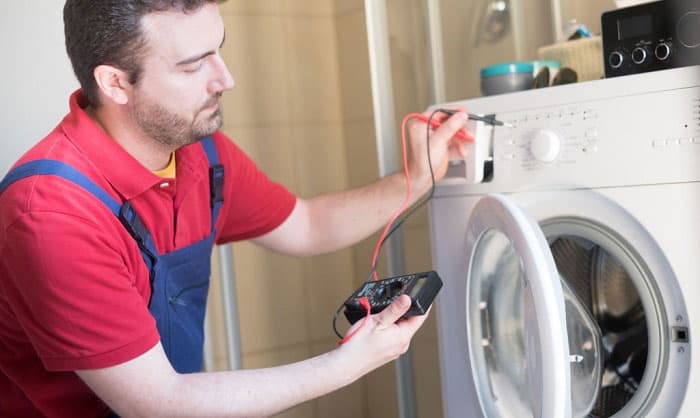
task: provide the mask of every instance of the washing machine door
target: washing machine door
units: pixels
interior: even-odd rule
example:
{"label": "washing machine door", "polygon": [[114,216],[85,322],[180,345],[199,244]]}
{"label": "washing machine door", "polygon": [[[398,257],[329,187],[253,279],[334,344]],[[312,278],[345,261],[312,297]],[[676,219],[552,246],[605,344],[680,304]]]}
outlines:
{"label": "washing machine door", "polygon": [[560,278],[547,242],[539,226],[514,203],[502,195],[491,195],[481,199],[472,212],[467,228],[466,247],[469,258],[466,300],[469,353],[478,399],[485,416],[491,418],[522,417],[547,418],[568,418],[572,416],[569,352],[564,294]]}

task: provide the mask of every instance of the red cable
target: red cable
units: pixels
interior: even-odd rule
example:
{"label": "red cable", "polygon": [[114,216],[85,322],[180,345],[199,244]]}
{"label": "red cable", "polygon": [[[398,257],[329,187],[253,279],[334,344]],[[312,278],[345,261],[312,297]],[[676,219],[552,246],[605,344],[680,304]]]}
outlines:
{"label": "red cable", "polygon": [[[406,195],[402,204],[398,211],[391,218],[383,230],[374,250],[372,260],[372,267],[374,270],[381,245],[390,227],[400,214],[404,212],[410,203],[411,193],[411,189],[410,174],[408,170],[407,149],[406,145],[405,128],[407,121],[413,118],[420,118],[423,116],[418,113],[412,113],[404,116],[401,126],[402,151],[404,172],[406,183]],[[348,334],[337,343],[341,344],[345,343],[364,327],[371,313],[368,298],[362,297],[359,301],[366,310],[367,314],[360,325],[352,332]],[[373,281],[378,280],[376,269],[373,272]]]}
{"label": "red cable", "polygon": [[[418,117],[421,121],[428,123],[429,122],[432,128],[437,128],[442,125],[442,123],[451,115],[446,115],[441,119],[435,118],[431,119],[421,113]],[[474,137],[470,135],[467,131],[461,129],[456,132],[454,136],[459,138],[466,142],[474,142]]]}
{"label": "red cable", "polygon": [[381,245],[389,229],[394,222],[409,206],[412,192],[411,186],[410,175],[408,168],[406,140],[406,124],[410,119],[415,118],[421,119],[425,116],[419,113],[410,113],[403,118],[401,126],[401,133],[402,151],[404,172],[406,184],[406,195],[401,206],[388,222],[383,230],[381,235],[375,246],[372,259],[373,279],[375,281],[379,279],[375,268],[377,259]]}
{"label": "red cable", "polygon": [[[397,211],[390,219],[383,230],[374,249],[371,266],[372,270],[373,280],[377,282],[378,278],[376,270],[376,263],[380,248],[391,226],[394,222],[410,205],[412,190],[410,179],[410,174],[408,168],[407,148],[406,143],[406,124],[411,118],[416,118],[424,122],[428,121],[427,117],[419,113],[410,113],[403,118],[401,125],[401,132],[402,152],[404,172],[406,184],[406,194],[401,206]],[[359,301],[364,308],[366,309],[367,313],[362,322],[354,331],[348,334],[339,341],[339,345],[345,343],[364,327],[371,313],[369,302],[366,297],[362,297]],[[473,138],[461,130],[455,135],[472,143]],[[436,128],[441,125],[442,121],[431,121],[431,127]]]}

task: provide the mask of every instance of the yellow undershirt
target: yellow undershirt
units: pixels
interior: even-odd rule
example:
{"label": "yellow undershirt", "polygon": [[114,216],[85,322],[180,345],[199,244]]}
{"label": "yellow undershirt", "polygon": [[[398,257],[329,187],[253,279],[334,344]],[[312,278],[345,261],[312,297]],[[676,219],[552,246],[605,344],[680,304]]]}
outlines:
{"label": "yellow undershirt", "polygon": [[154,174],[162,178],[176,178],[176,164],[175,153],[173,152],[170,157],[170,161],[166,167],[162,169],[157,171],[153,171]]}

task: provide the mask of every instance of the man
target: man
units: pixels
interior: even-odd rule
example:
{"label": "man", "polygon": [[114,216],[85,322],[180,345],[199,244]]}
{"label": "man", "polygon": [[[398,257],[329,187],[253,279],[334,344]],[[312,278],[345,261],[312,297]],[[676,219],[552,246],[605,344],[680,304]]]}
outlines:
{"label": "man", "polygon": [[[67,0],[64,10],[66,46],[82,88],[70,97],[70,112],[58,127],[19,160],[0,188],[0,416],[107,416],[113,412],[123,416],[268,416],[341,387],[402,354],[425,316],[399,320],[411,302],[403,296],[383,312],[372,316],[353,338],[333,351],[297,363],[269,369],[197,374],[201,368],[202,324],[209,272],[209,260],[212,244],[248,239],[281,253],[304,256],[337,250],[361,240],[384,224],[403,198],[405,184],[401,175],[393,175],[360,189],[303,200],[292,196],[285,188],[268,180],[220,130],[222,119],[217,98],[235,84],[218,51],[224,40],[224,26],[215,0]],[[466,115],[458,112],[431,135],[431,156],[437,179],[443,177],[453,134],[464,126]],[[413,189],[425,194],[430,182],[423,123],[411,126],[412,167]]]}

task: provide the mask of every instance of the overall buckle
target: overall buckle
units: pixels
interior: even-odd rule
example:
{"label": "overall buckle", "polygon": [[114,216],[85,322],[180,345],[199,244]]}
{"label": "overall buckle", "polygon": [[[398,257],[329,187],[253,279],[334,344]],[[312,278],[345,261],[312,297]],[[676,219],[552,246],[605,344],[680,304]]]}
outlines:
{"label": "overall buckle", "polygon": [[212,166],[209,170],[210,196],[211,207],[214,207],[215,204],[223,201],[224,193],[223,187],[224,185],[224,165],[219,164]]}
{"label": "overall buckle", "polygon": [[148,231],[144,224],[128,200],[121,207],[119,213],[119,218],[121,222],[133,238],[136,240],[140,248],[145,242],[146,238],[148,235]]}

